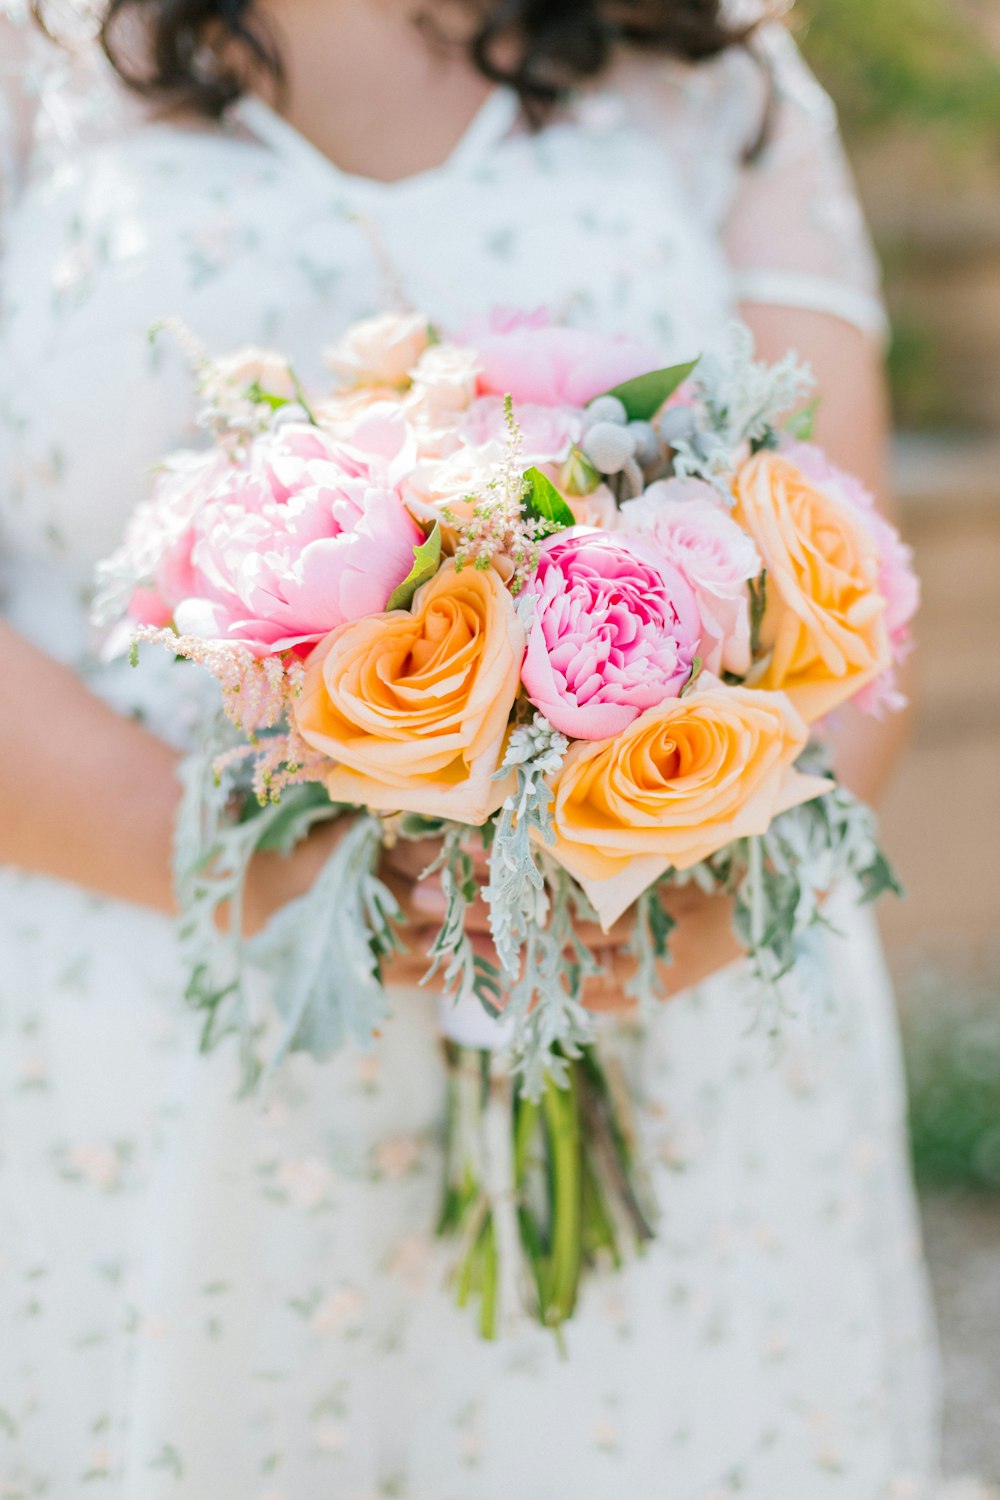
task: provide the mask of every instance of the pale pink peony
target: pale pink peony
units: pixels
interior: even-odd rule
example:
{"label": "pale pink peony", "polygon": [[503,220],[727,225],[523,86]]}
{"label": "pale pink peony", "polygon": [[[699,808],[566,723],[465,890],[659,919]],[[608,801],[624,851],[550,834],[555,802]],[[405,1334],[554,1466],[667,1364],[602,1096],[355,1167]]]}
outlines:
{"label": "pale pink peony", "polygon": [[894,668],[906,659],[912,647],[911,625],[920,603],[920,580],[914,569],[912,549],[903,541],[897,529],[878,511],[874,497],[857,477],[835,466],[818,446],[806,443],[797,443],[786,449],[786,455],[808,478],[863,517],[866,528],[879,554],[878,589],[886,601],[885,621],[893,656],[893,666],[858,693],[852,701],[860,711],[878,716],[905,706],[906,698],[899,690]]}
{"label": "pale pink peony", "polygon": [[[565,461],[573,444],[579,440],[582,430],[582,416],[576,408],[526,403],[515,405],[514,414],[520,438],[522,456],[525,466],[559,464]],[[477,448],[496,445],[496,452],[502,450],[507,438],[507,427],[502,396],[483,396],[476,400],[465,415],[460,428],[462,442]]]}
{"label": "pale pink peony", "polygon": [[[157,471],[150,496],[139,504],[130,519],[120,548],[99,567],[99,591],[94,613],[104,624],[124,612],[130,622],[157,627],[170,623],[174,602],[185,594],[191,581],[185,540],[196,513],[214,487],[231,469],[227,455],[215,449],[202,452],[183,450],[171,454]],[[104,648],[112,654],[126,645],[129,637],[122,632],[120,639]]]}
{"label": "pale pink peony", "polygon": [[484,322],[468,324],[456,341],[472,346],[480,361],[479,392],[499,396],[510,394],[516,403],[579,407],[618,384],[658,367],[656,352],[637,339],[626,336],[611,338],[592,331],[551,325],[543,311],[520,315],[501,310]]}
{"label": "pale pink peony", "polygon": [[642,496],[622,506],[623,531],[640,535],[681,572],[695,593],[702,622],[702,654],[704,668],[717,676],[726,671],[744,677],[751,667],[751,636],[748,581],[757,577],[763,565],[751,537],[729,516],[713,487],[697,479],[661,481],[650,486]]}
{"label": "pale pink peony", "polygon": [[156,581],[181,633],[208,639],[242,643],[259,656],[312,644],[340,624],[384,609],[390,595],[411,569],[413,547],[424,535],[406,510],[397,491],[386,483],[377,460],[335,441],[311,426],[289,424],[257,439],[239,464],[231,465],[202,500],[190,526],[159,569]]}
{"label": "pale pink peony", "polygon": [[535,601],[521,678],[530,699],[556,729],[576,739],[599,740],[618,735],[644,711],[681,694],[700,646],[700,623],[696,598],[681,573],[638,538],[576,528],[559,534],[542,547],[538,570],[524,592]]}

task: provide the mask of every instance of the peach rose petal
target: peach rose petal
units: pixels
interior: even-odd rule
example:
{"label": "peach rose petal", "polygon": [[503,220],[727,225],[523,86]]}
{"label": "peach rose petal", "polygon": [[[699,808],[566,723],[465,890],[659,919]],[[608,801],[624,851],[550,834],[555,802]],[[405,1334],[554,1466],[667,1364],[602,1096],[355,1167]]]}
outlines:
{"label": "peach rose petal", "polygon": [[815,722],[880,676],[891,663],[891,646],[885,620],[886,602],[878,587],[880,564],[877,548],[863,520],[849,506],[821,488],[781,455],[768,452],[753,457],[737,474],[735,519],[747,530],[760,551],[768,572],[767,603],[760,640],[771,655],[758,686],[786,692],[807,722]]}
{"label": "peach rose petal", "polygon": [[737,839],[764,833],[776,815],[831,789],[831,781],[795,772],[793,764],[806,743],[809,730],[785,694],[731,686],[706,677],[696,692],[647,711],[616,739],[573,744],[554,784],[553,820],[557,842],[547,851],[581,883],[606,931],[650,884],[670,869],[686,870]]}
{"label": "peach rose petal", "polygon": [[325,780],[332,799],[386,811],[411,811],[481,825],[501,804],[513,782],[492,780],[502,758],[510,711],[517,691],[526,638],[509,593],[494,570],[459,569],[449,561],[416,594],[411,609],[371,616],[331,633],[311,655],[294,717],[305,740],[334,762]]}

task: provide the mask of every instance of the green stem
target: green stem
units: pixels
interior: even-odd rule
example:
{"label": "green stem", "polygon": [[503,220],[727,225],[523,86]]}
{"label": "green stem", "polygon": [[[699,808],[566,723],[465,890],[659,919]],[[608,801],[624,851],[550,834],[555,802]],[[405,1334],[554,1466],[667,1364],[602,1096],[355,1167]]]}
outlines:
{"label": "green stem", "polygon": [[482,1275],[481,1286],[480,1330],[483,1338],[492,1341],[496,1336],[496,1316],[498,1273],[497,1248],[492,1216],[488,1216],[485,1222],[480,1240],[480,1251]]}
{"label": "green stem", "polygon": [[580,1091],[581,1108],[586,1124],[586,1137],[595,1156],[603,1167],[640,1243],[652,1241],[656,1232],[637,1195],[632,1178],[632,1151],[630,1142],[619,1121],[607,1080],[592,1049],[585,1049],[580,1065],[584,1081]]}
{"label": "green stem", "polygon": [[601,1250],[608,1250],[614,1268],[619,1270],[623,1262],[613,1222],[608,1212],[598,1174],[588,1152],[585,1147],[583,1158],[583,1219],[582,1240],[585,1257],[592,1261]]}
{"label": "green stem", "polygon": [[547,1321],[560,1324],[571,1316],[575,1304],[581,1268],[581,1208],[582,1200],[581,1145],[577,1080],[575,1070],[571,1070],[569,1087],[561,1090],[550,1078],[546,1084],[543,1103],[549,1134],[552,1164],[552,1256]]}

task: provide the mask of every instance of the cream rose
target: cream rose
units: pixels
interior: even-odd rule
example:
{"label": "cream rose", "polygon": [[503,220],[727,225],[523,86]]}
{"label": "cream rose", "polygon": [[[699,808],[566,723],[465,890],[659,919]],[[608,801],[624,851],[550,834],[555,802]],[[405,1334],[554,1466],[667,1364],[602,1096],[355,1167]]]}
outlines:
{"label": "cream rose", "polygon": [[495,571],[457,568],[449,561],[416,594],[410,611],[394,611],[359,620],[330,634],[312,653],[294,716],[304,739],[335,762],[325,780],[332,799],[385,811],[411,811],[480,825],[500,806],[510,786],[492,779],[502,757],[509,715],[517,690],[526,640],[511,597]]}
{"label": "cream rose", "polygon": [[685,870],[739,838],[763,833],[778,813],[829,790],[831,782],[796,772],[792,765],[807,741],[807,727],[784,694],[724,685],[710,678],[691,694],[647,711],[614,740],[574,743],[553,785],[556,843],[547,851],[581,883],[606,930],[649,885],[670,869]]}
{"label": "cream rose", "polygon": [[386,313],[354,324],[339,342],[325,354],[326,364],[336,376],[347,384],[397,387],[410,385],[411,373],[430,343],[430,333],[426,318],[419,313]]}
{"label": "cream rose", "polygon": [[749,460],[737,474],[735,519],[751,534],[767,568],[767,605],[761,629],[761,645],[771,654],[758,686],[786,691],[806,721],[811,723],[840,705],[885,671],[892,659],[885,620],[886,602],[878,587],[880,563],[877,547],[862,518],[843,502],[826,492],[780,454],[764,452]]}

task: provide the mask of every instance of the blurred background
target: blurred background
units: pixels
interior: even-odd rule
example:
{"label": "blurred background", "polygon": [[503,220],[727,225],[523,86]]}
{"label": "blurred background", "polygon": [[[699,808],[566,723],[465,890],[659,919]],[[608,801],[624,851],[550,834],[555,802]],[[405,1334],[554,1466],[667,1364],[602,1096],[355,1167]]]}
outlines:
{"label": "blurred background", "polygon": [[904,530],[915,549],[925,591],[918,631],[920,694],[913,744],[883,811],[884,839],[908,893],[905,902],[885,901],[880,914],[900,1001],[910,1083],[913,1148],[944,1343],[947,1390],[946,1466],[950,1475],[977,1474],[1000,1484],[1000,372],[1000,0],[799,0],[798,42],[837,103],[857,178],[882,258],[895,336],[890,358],[896,413],[896,480]]}

